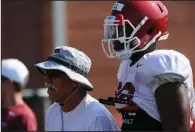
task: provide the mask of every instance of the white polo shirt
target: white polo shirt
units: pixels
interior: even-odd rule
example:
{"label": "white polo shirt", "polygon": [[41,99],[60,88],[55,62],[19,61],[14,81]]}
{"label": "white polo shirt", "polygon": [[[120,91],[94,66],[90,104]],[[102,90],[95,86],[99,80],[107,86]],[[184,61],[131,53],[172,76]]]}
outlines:
{"label": "white polo shirt", "polygon": [[62,112],[59,104],[55,103],[51,106],[49,108],[46,114],[45,130],[48,131],[62,131],[62,124],[63,126],[63,131],[117,131],[119,130],[112,115],[107,109],[105,106],[100,103],[95,99],[88,94],[87,94],[77,107],[72,111],[70,112]]}

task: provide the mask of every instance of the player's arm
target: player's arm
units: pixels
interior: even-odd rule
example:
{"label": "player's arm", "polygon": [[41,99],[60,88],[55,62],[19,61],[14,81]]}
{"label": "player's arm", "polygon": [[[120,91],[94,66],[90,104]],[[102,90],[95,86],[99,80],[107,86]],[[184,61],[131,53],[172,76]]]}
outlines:
{"label": "player's arm", "polygon": [[155,93],[156,100],[162,124],[164,130],[179,131],[189,131],[190,123],[190,106],[188,98],[187,89],[184,84],[183,84],[179,82],[175,82],[173,83],[168,83],[160,85],[156,90]]}

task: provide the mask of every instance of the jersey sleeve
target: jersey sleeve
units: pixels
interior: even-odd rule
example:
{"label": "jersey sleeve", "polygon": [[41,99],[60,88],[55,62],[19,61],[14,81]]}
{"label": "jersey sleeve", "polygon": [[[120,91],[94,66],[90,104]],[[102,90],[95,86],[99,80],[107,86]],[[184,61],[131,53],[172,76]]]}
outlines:
{"label": "jersey sleeve", "polygon": [[37,131],[37,121],[35,117],[33,116],[35,115],[28,115],[26,118],[26,124],[25,122],[27,131]]}
{"label": "jersey sleeve", "polygon": [[157,54],[150,57],[149,58],[147,61],[148,70],[147,71],[148,74],[150,79],[150,83],[148,85],[151,89],[154,95],[156,90],[159,86],[171,82],[180,82],[185,84],[186,79],[189,77],[191,70],[190,70],[191,68],[189,60],[183,55],[177,52],[173,51],[171,52],[161,52]]}

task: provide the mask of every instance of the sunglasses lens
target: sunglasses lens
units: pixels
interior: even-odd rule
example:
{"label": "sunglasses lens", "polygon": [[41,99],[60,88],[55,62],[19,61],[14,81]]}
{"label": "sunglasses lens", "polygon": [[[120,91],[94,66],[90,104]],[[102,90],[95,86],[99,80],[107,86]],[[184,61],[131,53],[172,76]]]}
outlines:
{"label": "sunglasses lens", "polygon": [[50,77],[55,78],[60,77],[63,73],[60,71],[52,70],[48,70],[50,71],[46,71],[46,75],[48,75]]}

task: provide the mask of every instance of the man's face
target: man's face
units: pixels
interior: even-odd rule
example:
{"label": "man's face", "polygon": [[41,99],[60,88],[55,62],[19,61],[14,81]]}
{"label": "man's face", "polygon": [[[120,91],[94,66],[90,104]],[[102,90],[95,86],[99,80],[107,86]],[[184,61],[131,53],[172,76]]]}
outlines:
{"label": "man's face", "polygon": [[1,92],[2,90],[2,96],[5,94],[7,85],[8,84],[7,81],[8,81],[7,78],[3,77],[2,75],[1,77],[1,81],[2,85],[1,88],[2,86]]}
{"label": "man's face", "polygon": [[64,73],[58,70],[48,70],[47,72],[46,70],[45,81],[46,87],[48,87],[48,91],[47,91],[49,95],[50,100],[60,103],[64,103],[64,102],[74,90],[73,83],[73,81],[69,79],[69,77]]}
{"label": "man's face", "polygon": [[1,100],[2,106],[3,108],[5,103],[6,105],[7,101],[10,101],[14,96],[14,90],[12,81],[2,76],[1,79],[1,84],[2,82],[1,89],[2,94],[0,95],[2,95]]}

